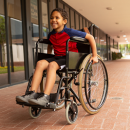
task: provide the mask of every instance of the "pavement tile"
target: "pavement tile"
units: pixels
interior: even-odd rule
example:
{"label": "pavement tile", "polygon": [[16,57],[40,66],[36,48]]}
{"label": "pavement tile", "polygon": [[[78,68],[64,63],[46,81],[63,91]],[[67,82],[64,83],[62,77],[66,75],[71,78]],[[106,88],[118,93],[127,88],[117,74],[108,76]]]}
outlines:
{"label": "pavement tile", "polygon": [[[0,130],[130,130],[130,95],[129,97],[130,89],[129,85],[130,83],[130,71],[129,67],[130,65],[130,61],[128,60],[124,60],[120,59],[122,60],[110,61],[105,62],[108,71],[109,81],[109,86],[108,95],[104,105],[98,113],[94,115],[90,115],[80,106],[78,107],[79,111],[78,117],[75,123],[71,125],[68,124],[65,117],[65,108],[55,111],[55,112],[49,109],[43,109],[41,115],[36,119],[32,119],[29,114],[28,109],[28,107],[21,108],[23,107],[21,106],[16,104],[15,97],[18,95],[23,95],[25,92],[27,84],[27,82],[9,87],[1,89],[0,90],[1,99],[0,102]],[[73,86],[74,90],[77,94],[78,93],[77,86]],[[56,86],[55,85],[53,91],[55,91],[56,90]],[[123,98],[121,99],[116,99],[118,98]]]}
{"label": "pavement tile", "polygon": [[38,128],[40,126],[35,124],[31,124],[27,126],[22,130],[34,130]]}
{"label": "pavement tile", "polygon": [[39,126],[35,129],[38,130],[60,130],[61,128],[61,126],[54,126],[56,127],[45,125],[41,125],[43,126]]}
{"label": "pavement tile", "polygon": [[113,129],[114,125],[116,121],[116,118],[112,118],[108,119],[109,118],[105,119],[103,123],[101,128],[103,129],[107,129],[105,128],[109,129]]}
{"label": "pavement tile", "polygon": [[92,128],[96,129],[100,129],[101,127],[101,125],[99,124],[93,124],[89,125],[77,125],[76,128],[82,129],[80,128],[84,129],[85,128],[86,129],[91,128],[92,130]]}
{"label": "pavement tile", "polygon": [[74,130],[75,129],[77,125],[76,124],[72,124],[72,125],[67,124],[65,125],[60,129],[63,130]]}
{"label": "pavement tile", "polygon": [[114,130],[126,130],[126,126],[119,125],[115,125],[113,129]]}

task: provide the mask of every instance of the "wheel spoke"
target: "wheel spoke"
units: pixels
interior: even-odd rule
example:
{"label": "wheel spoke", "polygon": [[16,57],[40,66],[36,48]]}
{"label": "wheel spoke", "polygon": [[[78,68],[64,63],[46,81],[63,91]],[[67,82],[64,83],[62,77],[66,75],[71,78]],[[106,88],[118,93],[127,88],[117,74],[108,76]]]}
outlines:
{"label": "wheel spoke", "polygon": [[37,113],[37,109],[35,109],[35,115],[39,114]]}
{"label": "wheel spoke", "polygon": [[86,68],[79,75],[79,82],[81,82],[81,84],[78,89],[79,89],[79,96],[81,93],[80,100],[83,107],[88,113],[93,114],[97,113],[100,108],[101,108],[105,101],[107,95],[108,85],[108,80],[107,71],[104,64],[100,58],[98,58],[98,63],[92,65],[91,63],[88,63],[89,59],[91,56],[92,55],[87,55],[81,64],[80,68]]}
{"label": "wheel spoke", "polygon": [[75,115],[73,113],[71,116],[71,120],[74,121],[75,117]]}

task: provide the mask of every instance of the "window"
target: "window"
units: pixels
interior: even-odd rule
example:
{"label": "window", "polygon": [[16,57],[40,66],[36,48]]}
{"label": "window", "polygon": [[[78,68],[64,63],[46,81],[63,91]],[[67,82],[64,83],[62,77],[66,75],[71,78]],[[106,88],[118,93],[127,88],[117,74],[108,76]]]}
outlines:
{"label": "window", "polygon": [[83,17],[83,28],[86,27],[85,23],[85,19]]}
{"label": "window", "polygon": [[70,28],[70,20],[69,11],[69,7],[65,6],[65,10],[67,11],[68,15],[67,27]]}
{"label": "window", "polygon": [[76,12],[75,15],[75,20],[76,26],[76,30],[79,30],[79,16]]}
{"label": "window", "polygon": [[98,28],[97,29],[94,25],[93,30],[93,34],[96,44],[97,50],[97,52],[100,56],[100,45],[99,41]]}
{"label": "window", "polygon": [[[49,3],[49,16],[51,14],[52,10],[56,8],[56,1],[54,0],[50,0]],[[50,31],[52,31],[52,27],[50,25]],[[50,22],[49,21],[49,23],[50,23]]]}
{"label": "window", "polygon": [[24,58],[23,41],[22,27],[21,14],[21,7],[20,0],[7,0],[7,7],[9,22],[9,26],[8,31],[9,29],[9,33],[10,37],[9,35],[10,52],[10,63],[11,69],[10,67],[11,75],[11,83],[19,82],[25,80],[24,63]]}
{"label": "window", "polygon": [[107,60],[107,56],[106,43],[106,34],[100,30],[99,31],[99,36],[100,40],[99,38],[100,42],[100,56],[101,56],[103,60]]}
{"label": "window", "polygon": [[82,16],[80,16],[80,29],[84,28],[83,27],[82,22]]}
{"label": "window", "polygon": [[70,12],[71,14],[71,28],[75,29],[73,28],[75,28],[74,21],[74,12],[71,8]]}
{"label": "window", "polygon": [[114,48],[117,49],[118,49],[118,42],[114,41]]}
{"label": "window", "polygon": [[[37,4],[37,0],[30,0],[31,4],[31,16],[32,30],[32,39],[34,42],[35,43],[39,38],[39,31],[38,18],[38,11]],[[34,45],[35,47],[35,44]]]}
{"label": "window", "polygon": [[62,4],[61,0],[58,0],[58,6],[59,8],[63,8],[63,2]]}
{"label": "window", "polygon": [[0,0],[0,78],[1,76],[0,81],[0,86],[2,86],[8,84],[8,73],[7,68],[8,70],[7,61],[6,46],[6,38],[5,23],[4,8],[4,1],[2,0]]}
{"label": "window", "polygon": [[114,39],[110,38],[110,47],[114,48],[113,47],[113,40]]}
{"label": "window", "polygon": [[47,4],[47,0],[42,0],[42,20],[43,34],[43,38],[47,38],[48,32],[49,32],[48,23],[48,17]]}
{"label": "window", "polygon": [[88,29],[90,27],[92,23],[89,21],[88,22]]}
{"label": "window", "polygon": [[85,25],[88,29],[88,22],[89,21],[85,20]]}

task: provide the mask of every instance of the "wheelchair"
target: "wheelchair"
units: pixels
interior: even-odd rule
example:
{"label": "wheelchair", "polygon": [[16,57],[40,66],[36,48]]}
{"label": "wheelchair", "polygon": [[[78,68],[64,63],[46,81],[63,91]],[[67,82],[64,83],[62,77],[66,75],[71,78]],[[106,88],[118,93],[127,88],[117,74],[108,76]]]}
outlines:
{"label": "wheelchair", "polygon": [[[107,70],[103,61],[101,57],[98,54],[98,63],[92,64],[92,62],[88,62],[92,55],[90,52],[90,47],[89,43],[86,39],[74,36],[67,40],[66,45],[66,64],[65,68],[56,72],[60,79],[60,80],[55,83],[58,84],[58,89],[57,87],[56,93],[51,93],[50,96],[50,102],[45,105],[47,106],[41,106],[29,105],[31,104],[17,102],[17,104],[24,106],[28,106],[29,108],[29,113],[32,118],[36,118],[41,114],[41,110],[44,109],[53,109],[54,111],[63,108],[65,105],[65,111],[66,119],[69,124],[73,124],[76,120],[78,116],[78,106],[82,106],[85,111],[90,114],[94,114],[98,113],[101,108],[104,104],[107,96],[108,90],[108,77]],[[36,61],[40,61],[39,60],[53,57],[54,55],[50,54],[40,53],[38,53],[38,45],[39,43],[43,44],[49,44],[49,41],[46,39],[39,39],[36,43]],[[68,47],[69,41],[72,41],[77,42],[77,46],[81,46],[78,53],[69,51]],[[46,73],[44,70],[43,74],[43,78],[40,85],[40,91],[43,92],[43,83],[45,76],[46,78]],[[32,75],[29,80],[27,88],[25,94],[29,91],[30,86],[31,88]],[[74,85],[78,87],[78,93],[77,95],[72,86],[72,80]]]}

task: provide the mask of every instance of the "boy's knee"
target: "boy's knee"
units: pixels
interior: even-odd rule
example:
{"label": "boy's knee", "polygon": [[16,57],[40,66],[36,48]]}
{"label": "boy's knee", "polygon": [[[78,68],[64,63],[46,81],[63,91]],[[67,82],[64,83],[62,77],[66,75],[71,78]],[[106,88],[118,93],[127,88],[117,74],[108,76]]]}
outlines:
{"label": "boy's knee", "polygon": [[48,66],[49,69],[55,69],[56,70],[60,68],[58,64],[55,62],[50,62]]}
{"label": "boy's knee", "polygon": [[46,65],[47,63],[47,61],[45,60],[41,60],[37,62],[37,66],[40,67],[42,67]]}

